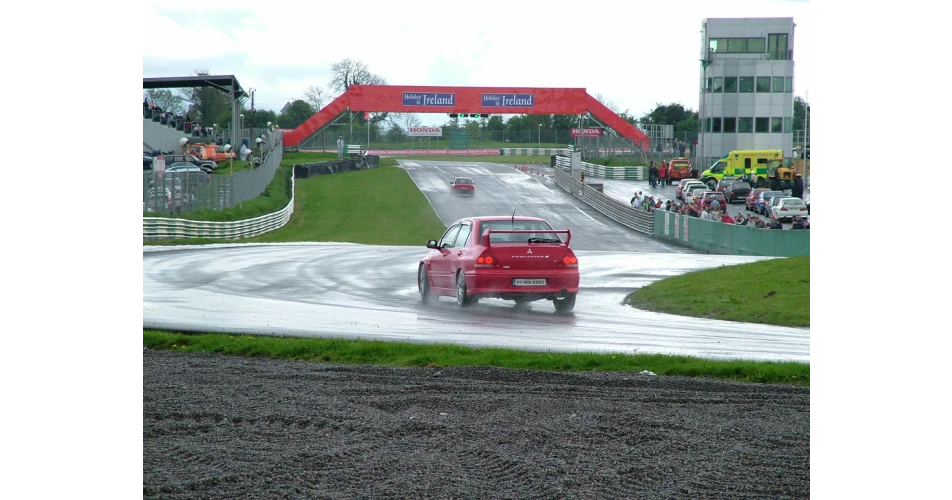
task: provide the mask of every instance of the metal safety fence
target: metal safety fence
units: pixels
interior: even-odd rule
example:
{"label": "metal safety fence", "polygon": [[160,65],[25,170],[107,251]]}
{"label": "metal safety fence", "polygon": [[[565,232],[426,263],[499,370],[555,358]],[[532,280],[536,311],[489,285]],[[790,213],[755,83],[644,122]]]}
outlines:
{"label": "metal safety fence", "polygon": [[[238,206],[242,203],[255,199],[267,189],[279,167],[283,156],[283,148],[277,147],[269,150],[260,165],[252,170],[236,172],[232,175],[223,175],[209,174],[195,168],[187,172],[167,172],[154,169],[143,172],[142,190],[144,214],[184,214],[206,210],[223,210]],[[218,169],[228,168],[227,162],[221,162]]]}

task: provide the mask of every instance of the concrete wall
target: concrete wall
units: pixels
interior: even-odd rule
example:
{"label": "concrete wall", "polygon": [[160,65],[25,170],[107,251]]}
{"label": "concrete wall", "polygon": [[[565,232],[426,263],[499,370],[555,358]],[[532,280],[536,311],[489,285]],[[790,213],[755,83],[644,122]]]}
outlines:
{"label": "concrete wall", "polygon": [[766,256],[776,256],[781,257],[810,255],[810,230],[778,230],[760,229],[748,226],[742,226],[680,215],[672,212],[657,210],[653,212],[654,218],[653,233],[655,237],[665,240],[673,241],[698,250],[713,254]]}
{"label": "concrete wall", "polygon": [[[183,137],[186,137],[186,133],[150,120],[143,119],[143,146],[145,150],[173,151],[180,154],[183,150],[178,141]],[[199,142],[198,138],[193,138],[189,137],[191,142]]]}

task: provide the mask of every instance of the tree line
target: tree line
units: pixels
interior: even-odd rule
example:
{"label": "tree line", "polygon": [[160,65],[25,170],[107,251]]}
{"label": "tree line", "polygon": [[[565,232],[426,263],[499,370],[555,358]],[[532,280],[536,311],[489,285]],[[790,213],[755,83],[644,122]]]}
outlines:
{"label": "tree line", "polygon": [[[364,84],[385,85],[388,81],[383,77],[371,72],[365,63],[348,58],[332,64],[331,71],[332,76],[327,89],[313,83],[304,90],[302,98],[294,100],[278,112],[271,110],[249,109],[247,100],[241,101],[241,113],[244,117],[244,127],[265,128],[270,121],[282,129],[294,129],[354,85]],[[230,128],[231,102],[228,94],[212,88],[202,87],[173,91],[166,89],[149,89],[149,98],[163,109],[181,115],[187,114],[194,120],[204,126],[218,124],[218,128]],[[512,115],[505,119],[499,115],[476,119],[447,118],[443,128],[464,128],[474,132],[504,133],[514,137],[537,131],[565,131],[578,126],[578,117],[574,115],[531,115]],[[620,112],[615,104],[596,93],[594,97],[631,124],[658,124],[673,125],[675,138],[692,141],[696,139],[700,126],[697,112],[678,103],[663,104],[658,103],[654,109],[637,118],[627,110]],[[352,112],[349,118],[355,126],[363,127],[369,123],[375,132],[395,140],[402,139],[409,128],[422,125],[417,114],[411,113],[380,112],[370,114],[369,120],[360,112]],[[807,103],[797,95],[794,100],[793,130],[804,130]],[[195,75],[210,75],[208,70],[198,69]]]}

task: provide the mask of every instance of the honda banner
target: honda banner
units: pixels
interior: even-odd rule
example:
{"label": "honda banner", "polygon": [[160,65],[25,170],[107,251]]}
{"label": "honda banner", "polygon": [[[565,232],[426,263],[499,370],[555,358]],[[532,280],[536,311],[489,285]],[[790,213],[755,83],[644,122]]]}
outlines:
{"label": "honda banner", "polygon": [[572,128],[570,131],[571,137],[580,137],[580,135],[584,137],[599,137],[603,135],[602,132],[604,131],[600,128],[594,127],[580,129],[582,130],[582,134],[579,133],[580,128]]}
{"label": "honda banner", "polygon": [[442,136],[442,129],[439,127],[409,127],[407,135],[413,137],[438,137]]}

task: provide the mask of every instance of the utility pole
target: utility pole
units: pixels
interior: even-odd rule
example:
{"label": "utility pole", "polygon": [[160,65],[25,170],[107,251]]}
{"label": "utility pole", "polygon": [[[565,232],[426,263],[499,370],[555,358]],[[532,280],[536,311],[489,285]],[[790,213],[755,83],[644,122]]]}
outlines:
{"label": "utility pole", "polygon": [[251,119],[249,141],[250,145],[254,144],[254,138],[256,137],[254,133],[254,116],[255,112],[254,101],[254,97],[255,89],[250,88],[251,98],[251,108],[250,113]]}

